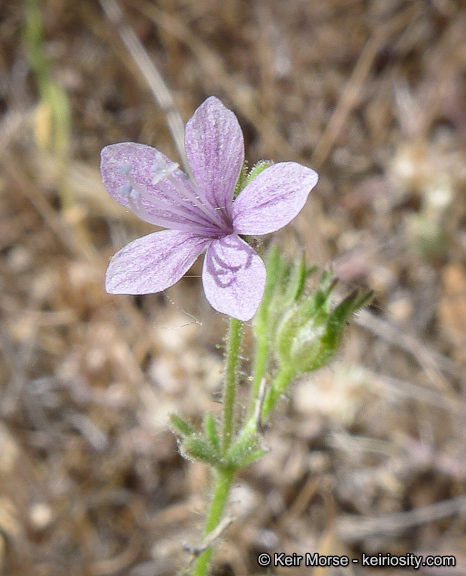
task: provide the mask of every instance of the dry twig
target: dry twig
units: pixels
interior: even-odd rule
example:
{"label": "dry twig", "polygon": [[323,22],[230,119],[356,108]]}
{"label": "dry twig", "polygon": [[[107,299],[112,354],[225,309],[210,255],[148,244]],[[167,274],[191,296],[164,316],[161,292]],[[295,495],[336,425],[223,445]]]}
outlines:
{"label": "dry twig", "polygon": [[379,536],[392,537],[398,535],[407,530],[426,523],[456,515],[466,515],[466,495],[455,498],[405,512],[396,513],[378,517],[361,517],[350,515],[340,517],[337,521],[337,531],[341,539],[350,543],[359,542],[371,537]]}
{"label": "dry twig", "polygon": [[110,21],[116,28],[124,44],[131,55],[139,70],[144,77],[162,111],[166,116],[168,125],[180,157],[183,163],[185,170],[189,172],[189,166],[186,155],[184,145],[184,122],[175,104],[171,94],[162,76],[141,43],[131,27],[125,23],[123,13],[116,0],[100,0],[101,5]]}

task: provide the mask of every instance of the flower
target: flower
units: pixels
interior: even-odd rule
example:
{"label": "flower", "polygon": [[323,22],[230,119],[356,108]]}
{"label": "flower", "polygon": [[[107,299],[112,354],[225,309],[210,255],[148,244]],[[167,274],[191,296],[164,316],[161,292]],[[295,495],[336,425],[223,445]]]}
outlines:
{"label": "flower", "polygon": [[101,154],[101,171],[103,183],[112,197],[145,221],[168,229],[150,234],[132,242],[122,249],[111,259],[106,276],[106,291],[113,294],[144,294],[162,291],[176,283],[188,270],[200,254],[206,251],[202,274],[202,282],[207,299],[216,310],[243,321],[250,320],[255,314],[263,295],[266,276],[265,266],[258,254],[239,235],[261,235],[273,232],[288,224],[302,209],[311,190],[317,182],[318,176],[313,170],[293,162],[273,164],[249,182],[235,200],[234,191],[244,163],[244,139],[236,116],[215,97],[209,97],[196,111],[186,125],[185,142],[186,153],[195,181],[182,172],[177,165],[155,148],[135,143],[120,143],[105,147]]}

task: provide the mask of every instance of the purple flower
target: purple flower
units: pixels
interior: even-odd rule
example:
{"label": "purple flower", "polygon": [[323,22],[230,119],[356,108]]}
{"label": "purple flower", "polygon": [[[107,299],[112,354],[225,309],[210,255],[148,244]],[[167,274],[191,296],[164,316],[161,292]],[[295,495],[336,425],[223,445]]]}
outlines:
{"label": "purple flower", "polygon": [[106,291],[115,294],[144,294],[162,291],[176,283],[188,270],[200,254],[206,250],[202,276],[206,298],[216,310],[244,321],[253,318],[263,296],[266,272],[262,259],[239,235],[260,235],[274,232],[289,223],[302,209],[310,191],[317,184],[318,176],[313,170],[293,162],[274,164],[262,171],[234,198],[235,187],[244,163],[244,140],[236,116],[215,97],[209,97],[196,111],[186,125],[185,144],[187,156],[195,181],[182,172],[175,163],[153,147],[134,143],[121,143],[105,147],[101,154],[101,172],[104,185],[113,198],[147,222],[166,228],[133,241],[117,253],[110,262],[106,278]]}

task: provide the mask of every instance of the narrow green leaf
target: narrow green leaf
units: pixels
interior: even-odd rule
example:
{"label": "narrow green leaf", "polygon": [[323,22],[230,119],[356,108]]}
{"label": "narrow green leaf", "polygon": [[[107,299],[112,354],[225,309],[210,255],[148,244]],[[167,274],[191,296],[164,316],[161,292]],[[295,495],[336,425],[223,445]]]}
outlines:
{"label": "narrow green leaf", "polygon": [[220,450],[220,441],[215,421],[213,415],[209,413],[206,416],[204,420],[204,428],[206,436],[214,448],[218,451]]}
{"label": "narrow green leaf", "polygon": [[190,436],[183,441],[181,448],[184,453],[192,458],[206,463],[216,468],[222,467],[225,463],[219,454],[217,450],[213,447],[211,443],[201,436]]}
{"label": "narrow green leaf", "polygon": [[188,423],[178,416],[174,414],[172,414],[169,419],[172,427],[175,430],[185,437],[188,437],[196,433],[195,431]]}

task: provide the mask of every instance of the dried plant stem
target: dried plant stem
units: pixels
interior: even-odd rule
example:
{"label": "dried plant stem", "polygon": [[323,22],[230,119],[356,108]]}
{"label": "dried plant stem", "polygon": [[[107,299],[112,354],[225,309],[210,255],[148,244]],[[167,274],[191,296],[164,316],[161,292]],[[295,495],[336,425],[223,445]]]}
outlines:
{"label": "dried plant stem", "polygon": [[186,155],[184,145],[184,124],[180,114],[175,104],[172,96],[162,76],[153,62],[142,44],[133,30],[124,20],[124,15],[117,1],[115,0],[100,0],[100,3],[108,18],[116,28],[126,48],[130,54],[147,83],[152,93],[160,107],[166,116],[167,122],[180,157],[186,170],[189,172],[189,165]]}
{"label": "dried plant stem", "polygon": [[360,542],[369,537],[373,538],[383,534],[395,535],[423,524],[455,515],[461,515],[466,513],[466,496],[462,495],[455,498],[438,502],[430,505],[404,512],[398,512],[384,515],[377,517],[359,517],[352,515],[341,516],[336,523],[336,529],[339,536],[344,542]]}
{"label": "dried plant stem", "polygon": [[389,38],[407,26],[419,12],[418,4],[414,4],[402,12],[397,14],[386,23],[376,29],[365,45],[356,65],[333,114],[313,153],[312,160],[314,166],[321,166],[327,157],[353,107],[356,103],[367,76],[380,48],[387,42]]}

